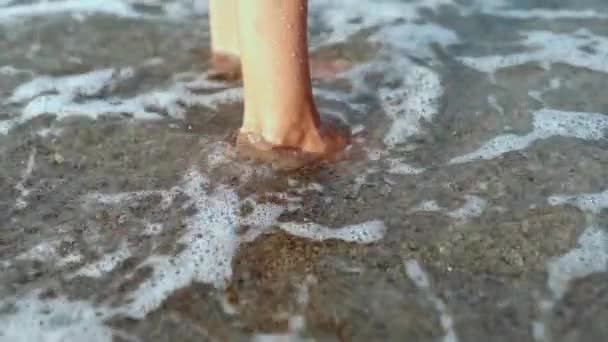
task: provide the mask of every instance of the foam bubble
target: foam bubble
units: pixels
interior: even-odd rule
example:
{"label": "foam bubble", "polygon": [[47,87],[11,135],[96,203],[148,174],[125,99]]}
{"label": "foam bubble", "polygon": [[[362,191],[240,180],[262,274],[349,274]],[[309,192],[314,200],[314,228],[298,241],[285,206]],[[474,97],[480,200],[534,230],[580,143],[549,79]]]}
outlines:
{"label": "foam bubble", "polygon": [[[205,283],[220,288],[224,287],[232,274],[232,261],[240,245],[269,232],[277,223],[279,217],[287,210],[290,203],[302,199],[285,194],[277,194],[277,198],[285,200],[288,204],[259,204],[254,197],[240,199],[235,190],[223,185],[212,185],[209,179],[193,168],[187,173],[179,184],[167,190],[151,190],[113,194],[92,193],[84,196],[83,207],[88,210],[93,210],[95,206],[120,206],[139,201],[144,201],[151,196],[162,197],[157,209],[168,210],[174,205],[176,196],[183,195],[188,198],[181,206],[182,210],[194,211],[193,215],[183,219],[184,227],[176,243],[182,247],[175,254],[165,255],[152,255],[137,267],[152,267],[152,274],[130,293],[124,303],[113,302],[112,314],[122,314],[137,318],[145,317],[150,311],[155,309],[171,294],[195,281]],[[279,227],[289,233],[317,240],[338,239],[349,242],[370,243],[380,240],[387,229],[381,221],[371,221],[365,223],[334,229],[315,224],[280,223]],[[98,277],[105,276],[132,255],[131,247],[124,243],[117,249],[82,267],[66,278],[77,276]],[[19,258],[30,260],[41,260],[54,262],[61,267],[71,261],[81,261],[82,255],[69,255],[61,258],[56,254],[61,241],[47,241],[23,254]],[[142,234],[155,233],[163,228],[159,224],[153,228],[147,218],[141,218],[142,224],[147,225]],[[245,216],[241,216],[241,208],[246,203],[254,209]],[[249,227],[246,234],[240,234],[243,226]],[[301,302],[307,296],[302,293]]]}
{"label": "foam bubble", "polygon": [[159,16],[148,15],[139,12],[134,9],[133,5],[151,5],[160,8],[164,14],[164,18],[178,19],[207,13],[207,0],[200,0],[194,1],[184,0],[168,1],[164,2],[158,1],[126,0],[64,0],[48,1],[35,1],[30,3],[8,6],[9,2],[4,3],[5,7],[0,12],[0,24],[7,24],[19,20],[36,17],[70,13],[77,19],[83,20],[85,15],[96,14],[102,14],[128,18],[153,19],[159,18]]}
{"label": "foam bubble", "polygon": [[405,264],[406,273],[412,282],[419,288],[426,290],[430,288],[430,282],[426,274],[422,269],[418,262],[415,260],[408,260]]}
{"label": "foam bubble", "polygon": [[572,196],[563,195],[553,196],[549,197],[548,202],[554,206],[568,204],[575,206],[583,211],[588,212],[595,214],[599,214],[601,210],[608,208],[608,190],[601,193],[591,194],[576,195]]}
{"label": "foam bubble", "polygon": [[548,275],[548,286],[556,299],[562,298],[568,288],[568,285],[572,280],[584,277],[595,272],[603,272],[608,271],[608,234],[599,227],[590,226],[586,228],[579,238],[578,247],[559,257],[551,259],[548,263],[547,267]]}
{"label": "foam bubble", "polygon": [[547,341],[547,337],[545,324],[543,322],[539,321],[533,321],[532,324],[532,332],[534,340],[539,342],[543,341]]}
{"label": "foam bubble", "polygon": [[466,6],[454,3],[453,5],[459,10],[461,14],[467,16],[481,14],[504,18],[521,19],[541,19],[545,20],[568,19],[597,19],[606,18],[607,15],[596,10],[586,9],[571,9],[557,8],[553,9],[545,8],[531,8],[521,9],[515,8],[506,0],[470,0]]}
{"label": "foam bubble", "polygon": [[[62,243],[67,242],[73,242],[69,239],[61,240],[50,240],[50,239],[40,243],[26,251],[16,256],[14,260],[36,261],[46,263],[53,262],[55,266],[60,268],[70,264],[79,263],[82,259],[82,255],[77,252],[68,253],[67,255],[61,255],[58,251]],[[10,264],[7,259],[7,265],[11,265]]]}
{"label": "foam bubble", "polygon": [[447,216],[456,219],[460,221],[466,221],[472,218],[478,217],[482,215],[487,205],[487,201],[484,199],[477,196],[465,195],[465,203],[462,207],[447,213]]}
{"label": "foam bubble", "polygon": [[47,128],[43,128],[37,131],[36,134],[37,135],[41,137],[46,137],[53,136],[55,137],[60,135],[64,132],[62,128],[53,127],[49,127]]}
{"label": "foam bubble", "polygon": [[103,255],[100,259],[93,263],[87,265],[83,267],[73,274],[70,278],[80,276],[95,278],[101,277],[105,274],[113,270],[124,261],[131,257],[131,253],[126,243],[122,243],[114,252],[107,254]]}
{"label": "foam bubble", "polygon": [[383,222],[379,221],[371,221],[360,224],[351,225],[340,228],[332,228],[314,223],[298,223],[288,222],[279,224],[279,228],[292,235],[319,241],[334,239],[350,242],[355,242],[365,244],[374,243],[384,238],[387,229]]}
{"label": "foam bubble", "polygon": [[34,2],[33,3],[9,6],[0,11],[0,23],[4,23],[19,19],[73,12],[92,13],[99,13],[119,16],[122,17],[138,17],[139,15],[127,4],[123,1],[119,0],[60,0],[50,2],[46,1]]}
{"label": "foam bubble", "polygon": [[101,95],[105,92],[110,92],[117,86],[134,76],[135,70],[129,67],[121,69],[108,69],[96,70],[82,74],[57,77],[43,76],[37,77],[18,87],[6,102],[14,104],[25,103],[21,116],[3,122],[0,126],[0,133],[6,133],[14,126],[43,114],[54,114],[60,119],[73,115],[86,116],[96,120],[100,115],[113,114],[129,114],[134,118],[143,120],[158,119],[166,114],[175,118],[183,118],[188,108],[197,105],[215,109],[220,104],[242,100],[242,88],[217,89],[213,93],[201,94],[192,91],[191,84],[205,79],[204,75],[193,81],[178,81],[166,90],[155,90],[128,98],[118,98],[111,96],[107,96],[103,99],[89,99],[85,98]]}
{"label": "foam bubble", "polygon": [[541,19],[545,20],[568,19],[600,19],[607,18],[608,15],[597,10],[593,10],[589,9],[585,10],[560,9],[532,8],[523,9],[509,8],[506,2],[501,0],[497,1],[487,0],[477,4],[477,10],[481,13],[498,17],[518,19]]}
{"label": "foam bubble", "polygon": [[223,186],[210,190],[208,180],[196,171],[189,171],[184,180],[183,191],[190,199],[187,205],[196,207],[196,213],[185,221],[187,228],[184,234],[179,240],[185,247],[180,253],[172,257],[166,256],[155,256],[147,260],[144,264],[154,267],[154,272],[151,278],[146,280],[131,296],[133,302],[129,304],[126,310],[131,317],[143,317],[151,310],[157,307],[167,297],[177,289],[187,286],[193,281],[197,281],[222,287],[232,274],[231,262],[239,243],[239,238],[237,233],[239,200],[235,192]]}
{"label": "foam bubble", "polygon": [[34,148],[30,153],[25,169],[22,173],[21,180],[15,185],[15,189],[19,192],[19,196],[16,201],[15,208],[19,210],[26,208],[28,204],[26,200],[32,190],[26,188],[25,184],[30,177],[34,169],[35,165],[36,149]]}
{"label": "foam bubble", "polygon": [[398,159],[394,159],[392,158],[387,160],[389,168],[387,172],[392,174],[407,175],[413,175],[420,174],[427,170],[423,168],[418,168],[405,163]]}
{"label": "foam bubble", "polygon": [[419,57],[429,58],[435,56],[431,48],[431,43],[444,47],[459,43],[460,40],[455,32],[435,24],[420,24],[405,23],[381,27],[379,31],[370,37],[370,41],[379,43],[390,46],[390,48],[398,51],[402,54]]}
{"label": "foam bubble", "polygon": [[43,262],[51,260],[57,258],[58,254],[56,250],[59,246],[59,241],[43,241],[43,242],[20,254],[16,258],[16,260],[20,260],[39,261]]}
{"label": "foam bubble", "polygon": [[435,200],[431,200],[429,201],[425,201],[416,206],[412,211],[415,212],[419,211],[426,212],[435,212],[442,211],[443,209]]}
{"label": "foam bubble", "polygon": [[410,212],[445,212],[445,215],[456,220],[460,223],[462,223],[474,218],[481,216],[487,207],[487,201],[480,197],[472,195],[464,195],[465,202],[462,207],[449,211],[445,208],[440,206],[435,200],[426,201],[421,203],[412,209]]}
{"label": "foam bubble", "polygon": [[109,317],[103,310],[93,308],[89,303],[78,301],[71,302],[63,298],[57,298],[45,300],[39,300],[34,294],[14,301],[0,301],[0,305],[10,305],[14,307],[14,311],[10,311],[6,313],[0,313],[0,341],[11,342],[26,342],[35,341],[54,342],[75,341],[112,342],[112,330],[104,325],[103,321]]}
{"label": "foam bubble", "polygon": [[499,105],[497,100],[495,96],[493,95],[489,95],[487,99],[488,104],[498,112],[499,114],[504,115],[504,111],[503,107]]}
{"label": "foam bubble", "polygon": [[331,32],[327,33],[323,40],[324,44],[331,44],[345,41],[354,34],[364,29],[389,24],[401,19],[410,20],[420,19],[420,10],[425,9],[437,10],[440,6],[447,4],[452,4],[452,0],[418,0],[406,2],[399,1],[373,0],[311,0],[310,5],[312,12],[319,16],[323,23],[331,29]]}
{"label": "foam bubble", "polygon": [[477,160],[487,160],[496,158],[508,152],[522,150],[528,147],[533,143],[538,140],[546,139],[553,136],[558,136],[575,138],[585,140],[598,140],[605,137],[605,130],[608,129],[608,116],[603,114],[593,113],[570,112],[547,109],[542,109],[533,113],[533,130],[529,133],[525,135],[518,135],[512,134],[500,135],[485,143],[477,150],[468,154],[451,159],[448,164],[456,164],[465,163]]}
{"label": "foam bubble", "polygon": [[[464,57],[460,60],[468,66],[486,73],[494,73],[500,69],[524,64],[532,62],[545,63],[562,63],[601,72],[608,73],[608,38],[594,35],[585,29],[580,29],[572,34],[556,33],[548,31],[531,31],[525,33],[526,38],[520,43],[527,47],[529,51],[504,55],[476,57]],[[593,45],[594,52],[591,53],[582,48]]]}
{"label": "foam bubble", "polygon": [[393,121],[391,126],[385,136],[384,143],[390,147],[406,142],[408,138],[419,133],[421,129],[421,121],[430,122],[434,116],[438,113],[439,108],[439,100],[443,94],[439,76],[430,69],[407,62],[403,61],[395,64],[395,72],[405,72],[402,86],[395,88],[382,88],[378,91],[381,104],[385,112]]}
{"label": "foam bubble", "polygon": [[595,224],[595,217],[602,210],[608,208],[608,190],[597,194],[585,194],[570,196],[553,196],[548,199],[550,205],[557,205],[572,204],[592,216],[586,218],[588,225],[579,238],[578,247],[561,256],[553,258],[549,261],[547,266],[548,276],[548,287],[552,291],[554,298],[558,299],[562,298],[568,288],[569,283],[575,279],[581,278],[596,272],[603,272],[608,271],[608,233],[602,228]]}
{"label": "foam bubble", "polygon": [[143,231],[142,230],[142,235],[147,236],[152,236],[157,235],[163,232],[164,226],[160,223],[153,223],[147,222]]}
{"label": "foam bubble", "polygon": [[430,281],[428,276],[417,261],[412,259],[405,261],[405,270],[407,275],[417,288],[418,288],[425,293],[429,301],[432,302],[440,316],[440,322],[445,332],[442,342],[457,342],[458,338],[454,329],[454,321],[448,310],[446,305],[443,300],[433,293]]}
{"label": "foam bubble", "polygon": [[453,4],[451,0],[397,2],[393,1],[366,1],[342,0],[338,1],[314,0],[310,2],[313,11],[331,31],[320,39],[322,46],[344,41],[359,31],[369,28],[380,28],[367,39],[384,47],[374,61],[357,67],[343,74],[353,83],[353,93],[370,91],[365,83],[365,75],[372,71],[378,71],[385,75],[391,75],[401,84],[397,87],[384,87],[372,90],[374,94],[378,94],[383,110],[393,122],[384,139],[385,144],[391,147],[404,142],[410,137],[419,133],[421,129],[421,121],[430,121],[438,111],[438,102],[443,93],[439,77],[433,70],[410,62],[410,56],[429,58],[434,56],[431,48],[432,44],[446,46],[457,43],[459,39],[455,32],[435,24],[414,24],[415,19],[420,19],[420,13],[422,9],[436,10],[443,5]]}
{"label": "foam bubble", "polygon": [[24,69],[17,68],[13,66],[9,65],[5,65],[0,67],[0,75],[11,76],[15,76],[21,74],[32,74],[32,71]]}
{"label": "foam bubble", "polygon": [[[232,259],[241,243],[251,241],[269,230],[286,209],[284,205],[256,203],[254,198],[240,199],[234,190],[224,186],[211,187],[209,180],[197,171],[192,170],[184,178],[181,184],[167,191],[150,191],[110,195],[94,194],[87,196],[87,206],[95,201],[108,205],[118,205],[158,194],[168,198],[168,203],[177,193],[182,193],[189,198],[183,207],[195,209],[195,214],[184,221],[185,225],[184,233],[177,242],[185,247],[175,256],[152,256],[139,267],[150,266],[154,269],[152,276],[141,284],[130,296],[131,301],[120,310],[131,317],[142,317],[155,308],[173,292],[188,285],[193,281],[203,282],[221,288],[232,275]],[[321,240],[333,238],[350,242],[369,243],[377,241],[383,237],[386,229],[379,220],[333,230],[316,224],[302,224],[280,223],[279,227],[291,234]],[[253,211],[244,217],[240,217],[240,209],[243,204],[253,205]],[[239,235],[240,226],[249,226],[247,234]]]}
{"label": "foam bubble", "polygon": [[[18,103],[35,97],[41,94],[50,92],[67,93],[84,96],[92,96],[98,94],[107,87],[112,87],[116,71],[113,69],[101,69],[82,74],[58,77],[43,76],[35,78],[17,88],[6,102],[11,103]],[[132,69],[123,69],[117,73],[125,76],[132,75]]]}
{"label": "foam bubble", "polygon": [[286,207],[282,205],[272,204],[259,204],[254,202],[253,199],[249,199],[243,202],[249,202],[253,207],[253,211],[243,218],[244,217],[239,218],[239,225],[244,225],[249,228],[246,234],[241,239],[248,242],[255,240],[260,235],[265,233],[278,219],[286,210]]}

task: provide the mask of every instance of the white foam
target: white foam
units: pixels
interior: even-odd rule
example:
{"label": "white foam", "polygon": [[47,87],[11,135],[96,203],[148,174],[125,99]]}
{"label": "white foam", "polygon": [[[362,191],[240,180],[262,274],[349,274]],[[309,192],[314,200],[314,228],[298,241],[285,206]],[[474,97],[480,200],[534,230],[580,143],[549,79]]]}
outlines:
{"label": "white foam", "polygon": [[[36,134],[37,135],[41,137],[46,137],[53,136],[55,137],[60,135],[64,132],[62,128],[54,127],[49,127],[47,128],[43,128],[37,131]],[[0,133],[1,135],[1,131],[0,129]]]}
{"label": "white foam", "polygon": [[549,261],[547,266],[548,276],[548,286],[556,299],[562,298],[568,288],[570,281],[583,277],[596,272],[604,272],[608,271],[608,235],[605,231],[597,227],[591,226],[586,228],[579,238],[578,247],[559,257],[553,258]]}
{"label": "white foam", "polygon": [[[207,13],[207,0],[196,0],[158,1],[154,2],[137,0],[58,0],[54,1],[40,0],[31,3],[7,6],[0,11],[0,24],[9,24],[16,20],[38,17],[70,13],[76,20],[83,21],[86,15],[95,14],[102,14],[128,18],[151,19],[167,18],[172,19],[178,19],[190,17],[194,15],[199,16]],[[136,4],[143,5],[151,5],[156,6],[161,9],[164,15],[159,16],[144,14],[137,11],[131,6]]]}
{"label": "white foam", "polygon": [[34,17],[45,16],[74,12],[87,13],[97,13],[120,16],[121,17],[139,17],[139,14],[135,11],[125,1],[117,0],[60,0],[58,1],[40,1],[27,4],[8,6],[0,11],[0,24],[14,20]]}
{"label": "white foam", "polygon": [[57,258],[58,254],[56,250],[59,246],[59,241],[44,241],[26,251],[20,254],[16,258],[16,260],[24,260],[45,262]]}
{"label": "white foam", "polygon": [[493,95],[489,95],[487,101],[490,106],[496,110],[499,114],[503,115],[504,113],[504,109],[499,105],[495,96]]}
{"label": "white foam", "polygon": [[426,171],[424,168],[420,168],[412,166],[398,159],[391,158],[387,160],[387,162],[389,169],[386,171],[391,174],[408,175],[415,175],[420,174]]}
{"label": "white foam", "polygon": [[376,33],[369,38],[370,41],[387,45],[392,49],[397,51],[401,54],[405,54],[421,58],[429,58],[435,56],[431,48],[431,43],[444,47],[459,43],[460,39],[455,32],[438,25],[426,23],[427,24],[400,23],[402,24],[387,25],[383,27]]}
{"label": "white foam", "polygon": [[583,211],[588,212],[595,214],[599,214],[601,210],[608,208],[608,190],[600,193],[590,194],[574,195],[570,196],[566,195],[551,196],[548,200],[549,204],[554,206],[568,204],[575,206]]}
{"label": "white foam", "polygon": [[354,242],[364,244],[374,243],[384,238],[387,229],[383,222],[379,221],[371,221],[360,224],[351,225],[340,228],[332,228],[314,223],[298,223],[288,222],[279,224],[279,228],[292,235],[319,241],[334,239],[350,242]]}
{"label": "white foam", "polygon": [[396,63],[394,72],[402,72],[406,74],[403,77],[403,84],[396,88],[381,88],[378,92],[381,104],[386,114],[394,121],[384,137],[384,143],[390,147],[406,142],[407,139],[419,133],[422,127],[421,124],[422,121],[430,122],[434,116],[438,113],[439,107],[439,101],[443,93],[439,76],[433,71],[425,67],[419,66],[406,61]]}
{"label": "white foam", "polygon": [[421,211],[424,212],[435,212],[442,211],[443,209],[435,200],[431,200],[429,201],[425,201],[416,206],[412,211],[415,212]]}
{"label": "white foam", "polygon": [[7,101],[9,103],[17,103],[25,101],[47,92],[56,92],[62,94],[71,94],[85,96],[89,96],[98,95],[103,89],[110,88],[121,79],[115,79],[115,76],[123,75],[121,78],[132,76],[133,70],[128,68],[117,71],[113,69],[104,69],[92,71],[82,74],[57,77],[43,76],[37,77],[18,87]]}
{"label": "white foam", "polygon": [[19,210],[25,209],[28,204],[26,200],[32,190],[26,188],[25,184],[30,177],[34,169],[35,165],[36,150],[37,149],[33,148],[29,155],[27,163],[25,168],[22,173],[21,180],[15,185],[15,189],[19,192],[19,196],[16,200],[15,208]]}
{"label": "white foam", "polygon": [[379,56],[372,62],[358,66],[343,74],[353,83],[353,93],[370,91],[365,83],[365,75],[372,71],[379,71],[383,74],[394,77],[394,81],[402,83],[397,87],[384,87],[371,91],[379,96],[380,102],[385,112],[393,122],[384,139],[385,144],[391,147],[404,142],[410,137],[419,133],[421,129],[421,121],[429,122],[438,111],[438,104],[443,92],[438,75],[431,69],[412,63],[410,57],[433,58],[432,44],[437,44],[443,47],[460,42],[455,32],[434,24],[415,24],[414,21],[421,18],[420,13],[422,9],[436,10],[443,5],[452,5],[452,0],[440,0],[430,1],[424,0],[406,1],[312,0],[311,7],[313,11],[331,31],[320,39],[322,45],[345,41],[354,34],[364,29],[379,27],[379,30],[370,36],[369,40],[382,46]]}
{"label": "white foam", "polygon": [[487,201],[480,197],[473,195],[464,195],[465,202],[462,207],[449,211],[445,208],[440,206],[435,200],[426,201],[421,203],[409,211],[411,212],[445,212],[445,215],[456,220],[460,224],[464,223],[474,218],[481,217],[487,206]]}
{"label": "white foam", "polygon": [[521,9],[507,8],[505,5],[501,6],[492,5],[490,0],[488,1],[489,5],[482,6],[480,13],[504,18],[523,19],[541,19],[546,20],[569,19],[601,19],[608,18],[608,15],[592,9],[581,10],[563,9],[557,9],[535,8]]}
{"label": "white foam", "polygon": [[0,134],[4,135],[8,133],[16,124],[17,123],[13,120],[7,120],[3,121],[0,121]]}
{"label": "white foam", "polygon": [[324,192],[324,188],[321,184],[314,182],[310,182],[294,190],[296,193],[301,194],[308,192],[315,192],[322,193]]}
{"label": "white foam", "polygon": [[0,302],[0,306],[10,304],[14,304],[16,312],[0,314],[0,342],[29,342],[33,341],[50,342],[82,341],[99,342],[112,342],[112,330],[103,324],[104,320],[108,318],[107,314],[102,310],[96,309],[88,303],[77,301],[72,302],[62,298],[43,300],[38,299],[34,294],[14,301],[5,300]]}
{"label": "white foam", "polygon": [[456,219],[460,221],[464,221],[481,216],[485,210],[487,206],[487,201],[484,199],[477,196],[469,195],[464,195],[465,203],[462,207],[447,213],[447,216]]}
{"label": "white foam", "polygon": [[419,288],[426,290],[430,289],[430,282],[428,277],[419,264],[416,260],[408,260],[405,264],[406,273],[412,282]]}
{"label": "white foam", "polygon": [[311,11],[320,17],[324,24],[330,28],[331,32],[327,33],[323,40],[324,44],[331,44],[345,41],[354,34],[364,29],[392,23],[400,19],[411,20],[420,19],[420,9],[426,9],[437,10],[441,5],[453,3],[449,0],[418,0],[406,2],[401,1],[371,0],[310,0]]}
{"label": "white foam", "polygon": [[557,9],[539,8],[529,8],[523,9],[513,8],[511,4],[506,0],[470,0],[467,5],[461,5],[454,3],[453,5],[460,11],[461,15],[467,16],[481,14],[504,18],[521,19],[542,19],[546,20],[569,19],[596,19],[607,18],[606,14],[594,9],[567,9],[561,8]]}
{"label": "white foam", "polygon": [[363,147],[367,154],[367,158],[371,161],[378,161],[382,159],[388,155],[388,151],[387,151],[383,149],[371,149],[366,146]]}
{"label": "white foam", "polygon": [[[254,197],[241,200],[233,189],[222,185],[212,186],[207,178],[194,169],[187,173],[179,184],[167,190],[153,190],[112,194],[92,193],[84,197],[83,205],[86,210],[93,210],[95,205],[110,206],[121,206],[146,199],[151,196],[160,196],[159,210],[168,210],[174,205],[176,196],[183,194],[188,198],[181,208],[194,211],[193,215],[184,220],[184,227],[177,242],[182,248],[173,255],[153,255],[141,263],[138,267],[152,267],[152,275],[126,296],[127,300],[122,303],[113,303],[113,309],[104,309],[109,315],[122,314],[137,318],[142,318],[157,307],[169,296],[177,290],[189,285],[194,281],[205,283],[220,288],[224,287],[232,274],[232,261],[241,243],[250,241],[270,231],[276,224],[279,217],[288,207],[284,204],[259,204]],[[319,240],[338,239],[349,242],[370,243],[380,240],[385,234],[386,228],[381,221],[372,221],[337,229],[333,229],[312,223],[308,224],[296,224],[282,223],[277,226],[291,234]],[[131,247],[124,242],[118,249],[81,268],[67,278],[77,275],[91,277],[101,277],[106,275],[122,262],[131,256]],[[64,257],[59,257],[57,251],[61,241],[47,241],[18,257],[25,260],[41,260],[54,262],[61,267],[71,262],[81,262],[82,255],[71,254]],[[253,206],[253,211],[245,217],[240,217],[240,208],[246,203]],[[242,226],[248,226],[250,234],[241,235],[239,231]],[[303,306],[307,296],[304,290],[298,300]],[[95,243],[95,232],[91,232],[91,243]],[[149,223],[148,218],[142,218],[142,224]],[[284,195],[285,200],[294,199],[288,195]]]}
{"label": "white foam", "polygon": [[405,261],[405,269],[406,273],[415,286],[425,293],[429,301],[432,302],[440,316],[440,322],[444,330],[445,334],[442,340],[444,342],[457,342],[458,338],[454,328],[454,324],[453,319],[446,305],[432,290],[430,281],[426,273],[417,261],[413,259]]}
{"label": "white foam", "polygon": [[556,206],[557,205],[571,204],[588,213],[587,219],[587,226],[579,238],[577,247],[565,254],[561,256],[553,258],[549,261],[547,266],[548,276],[548,286],[556,299],[562,298],[572,280],[584,277],[595,272],[604,272],[608,271],[608,234],[603,227],[600,227],[595,224],[596,219],[595,216],[602,210],[608,208],[608,190],[601,193],[594,194],[568,195],[553,196],[548,199],[549,204]]}
{"label": "white foam", "polygon": [[249,202],[253,207],[253,212],[244,217],[239,217],[239,225],[243,225],[248,227],[247,233],[240,238],[245,242],[250,242],[254,240],[259,236],[267,232],[269,229],[287,209],[284,205],[272,204],[258,204],[251,198],[243,202]]}
{"label": "white foam", "polygon": [[16,256],[14,260],[19,260],[36,261],[46,263],[52,263],[59,268],[72,264],[79,263],[82,259],[82,255],[78,252],[73,252],[63,256],[58,253],[59,248],[63,242],[71,242],[71,240],[53,240],[49,239],[40,243],[28,250]]}
{"label": "white foam", "polygon": [[[189,171],[181,184],[167,191],[150,191],[110,195],[93,194],[88,196],[86,202],[89,206],[94,202],[110,205],[120,205],[154,195],[162,195],[169,203],[177,194],[182,193],[189,198],[183,207],[195,209],[195,214],[185,220],[184,233],[177,242],[185,247],[177,254],[172,256],[152,256],[140,266],[149,266],[153,268],[153,275],[143,283],[130,295],[131,301],[123,307],[122,312],[134,317],[142,317],[155,308],[172,293],[178,289],[187,286],[193,281],[203,282],[221,288],[232,275],[232,259],[241,243],[250,241],[269,231],[279,217],[286,209],[285,205],[255,203],[254,197],[240,200],[235,191],[225,186],[219,186],[211,189],[209,180],[196,171]],[[384,237],[385,227],[380,221],[374,221],[334,230],[315,224],[308,225],[283,223],[278,226],[292,234],[321,240],[333,238],[351,242],[371,243]],[[245,217],[239,217],[240,207],[246,203],[253,206],[253,211]],[[241,226],[249,226],[247,234],[240,236],[239,231]]]}
{"label": "white foam", "polygon": [[605,130],[608,129],[608,115],[593,113],[570,112],[547,109],[542,109],[533,113],[533,130],[529,133],[525,135],[518,135],[512,134],[500,135],[485,143],[477,150],[468,154],[451,159],[448,164],[456,164],[465,163],[477,160],[487,160],[496,158],[508,152],[522,150],[528,147],[533,143],[538,140],[546,139],[553,136],[558,136],[575,138],[585,140],[597,140],[605,138]]}
{"label": "white foam", "polygon": [[77,251],[73,251],[64,256],[60,257],[60,258],[57,263],[57,266],[61,268],[72,264],[77,264],[81,262],[83,258],[82,254],[81,253]]}
{"label": "white foam", "polygon": [[[501,69],[533,62],[549,64],[562,63],[601,72],[608,73],[608,38],[594,35],[587,30],[581,29],[571,34],[557,33],[546,31],[532,31],[525,33],[526,38],[520,43],[527,47],[529,51],[503,55],[497,55],[477,57],[464,57],[460,60],[468,66],[486,73],[494,73]],[[582,48],[592,46],[595,53],[586,52]]]}
{"label": "white foam", "polygon": [[[95,119],[102,115],[111,114],[128,114],[137,119],[148,120],[161,118],[164,113],[175,118],[183,118],[188,108],[198,105],[216,109],[219,104],[242,100],[242,88],[217,89],[214,93],[200,94],[191,91],[191,83],[203,80],[204,76],[193,81],[177,81],[166,90],[155,90],[137,95],[131,98],[119,98],[105,94],[135,75],[134,69],[129,67],[120,69],[108,69],[96,70],[82,74],[57,77],[43,76],[37,77],[18,87],[6,102],[12,104],[25,103],[21,116],[3,122],[0,128],[0,133],[6,133],[14,126],[43,114],[54,114],[59,119],[74,115],[83,116]],[[81,97],[104,97],[103,99]]]}
{"label": "white foam", "polygon": [[156,256],[147,260],[144,264],[154,267],[154,274],[142,284],[131,296],[133,302],[129,304],[126,310],[129,315],[135,317],[143,317],[151,310],[155,309],[167,297],[177,289],[187,286],[193,281],[197,281],[222,287],[232,274],[231,262],[239,243],[239,238],[237,233],[239,200],[235,192],[223,186],[210,190],[208,180],[196,171],[190,171],[185,177],[182,190],[190,199],[186,206],[192,206],[197,210],[194,215],[185,220],[186,231],[178,241],[186,248],[175,256]]}
{"label": "white foam", "polygon": [[15,76],[21,74],[32,74],[31,70],[22,69],[9,65],[5,65],[0,67],[0,75],[11,76]]}
{"label": "white foam", "polygon": [[163,232],[164,228],[162,224],[160,223],[153,223],[147,222],[143,231],[142,230],[142,235],[147,236],[152,236],[157,235]]}
{"label": "white foam", "polygon": [[285,334],[258,334],[252,337],[252,342],[314,342],[314,339],[308,339],[300,337],[297,333],[287,333]]}
{"label": "white foam", "polygon": [[546,328],[544,323],[539,321],[533,321],[532,324],[532,334],[535,341],[542,342],[547,341]]}
{"label": "white foam", "polygon": [[98,278],[113,270],[124,261],[131,257],[131,253],[126,243],[122,243],[114,252],[107,254],[103,255],[100,259],[91,264],[86,265],[74,273],[70,278],[73,277],[81,276],[94,278]]}

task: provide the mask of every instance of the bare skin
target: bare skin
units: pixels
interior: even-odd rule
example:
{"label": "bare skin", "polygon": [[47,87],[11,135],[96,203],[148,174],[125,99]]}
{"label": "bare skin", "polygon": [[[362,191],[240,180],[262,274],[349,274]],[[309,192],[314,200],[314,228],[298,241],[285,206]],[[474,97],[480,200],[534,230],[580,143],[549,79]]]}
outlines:
{"label": "bare skin", "polygon": [[[245,110],[239,141],[254,147],[259,150],[270,150],[278,148],[286,148],[321,156],[331,156],[344,148],[348,142],[348,134],[339,133],[334,127],[322,123],[313,98],[308,51],[307,28],[307,0],[236,0],[236,16],[238,23],[238,52],[240,59],[245,99]],[[212,34],[214,53],[231,53],[235,51],[233,44],[235,35],[220,32],[230,27],[230,18],[212,28]],[[221,19],[229,17],[230,5],[225,4],[231,0],[211,0],[211,16],[220,16],[211,20],[212,26]]]}
{"label": "bare skin", "polygon": [[211,60],[212,68],[218,77],[229,79],[236,79],[241,77],[240,54],[237,13],[237,0],[211,0],[209,4],[211,36],[211,42],[213,54]]}
{"label": "bare skin", "polygon": [[[236,80],[241,78],[241,68],[238,27],[237,6],[239,0],[210,0],[209,6],[212,49],[211,66],[214,77],[229,80]],[[350,70],[353,66],[351,62],[345,59],[332,59],[330,60],[316,56],[311,56],[310,63],[311,75],[312,79],[325,80],[335,79],[338,74]]]}

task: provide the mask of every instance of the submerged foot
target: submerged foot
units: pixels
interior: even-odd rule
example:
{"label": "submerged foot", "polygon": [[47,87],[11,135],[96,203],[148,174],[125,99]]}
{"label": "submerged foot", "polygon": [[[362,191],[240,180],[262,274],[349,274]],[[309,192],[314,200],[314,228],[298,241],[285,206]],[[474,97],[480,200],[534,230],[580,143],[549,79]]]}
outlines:
{"label": "submerged foot", "polygon": [[298,127],[289,131],[285,131],[278,135],[265,137],[262,133],[241,129],[237,139],[237,148],[242,155],[265,162],[269,162],[279,169],[296,169],[316,162],[327,161],[335,161],[350,143],[350,131],[333,123],[327,122],[318,127],[314,127],[306,129]]}

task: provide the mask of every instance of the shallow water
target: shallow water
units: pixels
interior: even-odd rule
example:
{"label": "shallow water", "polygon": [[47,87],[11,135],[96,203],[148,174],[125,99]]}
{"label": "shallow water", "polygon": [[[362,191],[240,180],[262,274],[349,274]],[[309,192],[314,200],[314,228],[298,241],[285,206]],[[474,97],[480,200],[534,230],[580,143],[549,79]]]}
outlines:
{"label": "shallow water", "polygon": [[356,67],[335,79],[315,82],[315,94],[322,113],[345,121],[360,133],[348,159],[334,165],[283,173],[236,157],[228,140],[241,121],[242,95],[240,84],[211,81],[206,74],[209,42],[205,1],[80,0],[34,1],[0,0],[0,221],[0,341],[478,341],[608,341],[608,212],[608,96],[608,7],[603,0],[568,1],[544,0],[427,0],[411,1],[311,0],[311,42],[313,55],[351,60]]}

